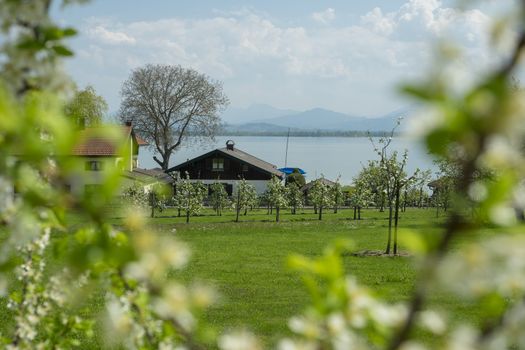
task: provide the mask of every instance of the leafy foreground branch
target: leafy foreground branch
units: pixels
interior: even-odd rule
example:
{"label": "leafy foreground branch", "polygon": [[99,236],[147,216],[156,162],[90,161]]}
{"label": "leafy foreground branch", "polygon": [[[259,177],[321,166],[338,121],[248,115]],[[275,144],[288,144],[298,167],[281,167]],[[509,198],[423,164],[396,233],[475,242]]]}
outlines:
{"label": "leafy foreground branch", "polygon": [[[131,211],[126,214],[123,227],[117,229],[109,224],[105,206],[116,194],[119,170],[103,172],[104,182],[97,196],[73,197],[67,191],[65,181],[79,165],[75,159],[61,156],[70,153],[76,144],[70,121],[62,115],[63,105],[54,93],[60,92],[61,83],[54,80],[58,57],[71,54],[61,41],[75,31],[54,25],[48,15],[51,1],[20,2],[11,1],[6,11],[0,13],[4,32],[12,34],[3,45],[9,52],[5,60],[4,79],[9,88],[0,89],[0,295],[7,307],[1,330],[0,341],[3,347],[13,349],[54,348],[203,349],[217,346],[223,350],[258,349],[262,347],[255,336],[244,331],[218,335],[201,321],[202,312],[217,299],[213,290],[199,284],[185,285],[167,276],[170,272],[184,267],[190,257],[188,248],[168,234],[160,235],[146,226],[141,215]],[[279,342],[279,349],[425,349],[431,347],[413,338],[418,329],[430,334],[440,349],[490,349],[525,348],[525,240],[522,234],[502,235],[449,254],[449,247],[456,237],[476,230],[487,223],[508,228],[515,225],[515,208],[524,194],[520,184],[525,174],[522,144],[525,134],[516,125],[523,125],[523,92],[512,87],[510,76],[516,69],[525,38],[523,33],[518,39],[511,57],[499,70],[462,94],[454,93],[440,74],[418,87],[409,87],[405,90],[432,107],[438,118],[424,136],[429,152],[456,165],[461,172],[445,231],[438,242],[427,241],[417,233],[401,232],[414,254],[421,254],[420,277],[409,304],[388,304],[344,273],[342,254],[353,247],[346,242],[338,242],[328,247],[322,256],[312,259],[296,256],[290,258],[289,265],[299,271],[312,299],[302,314],[291,319],[289,325],[295,335]],[[424,307],[432,290],[444,289],[472,303],[482,311],[488,321],[480,326],[468,325],[451,328],[448,316]],[[289,206],[285,188],[276,182],[269,196],[279,221],[279,209]],[[73,208],[83,214],[82,221],[73,226],[65,219],[65,213]],[[188,212],[196,209],[187,192],[182,192]],[[319,205],[319,215],[326,204],[324,200]]]}

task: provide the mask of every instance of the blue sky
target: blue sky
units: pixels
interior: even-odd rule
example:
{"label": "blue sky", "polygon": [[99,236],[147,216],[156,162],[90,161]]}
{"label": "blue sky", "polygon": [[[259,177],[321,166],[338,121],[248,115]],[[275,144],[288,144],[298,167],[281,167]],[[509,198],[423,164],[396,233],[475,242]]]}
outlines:
{"label": "blue sky", "polygon": [[492,22],[493,7],[509,0],[493,1],[483,8],[470,7],[464,12],[451,7],[452,1],[426,0],[380,0],[362,1],[339,0],[193,1],[149,1],[99,0],[83,5],[54,10],[54,17],[79,29],[81,34],[70,43],[77,55],[66,63],[67,70],[80,87],[90,84],[108,100],[111,112],[118,110],[120,101],[119,90],[133,68],[149,63],[177,64],[195,69],[223,82],[226,93],[235,107],[243,107],[256,103],[263,103],[282,108],[300,110],[321,107],[355,115],[381,115],[410,103],[396,94],[396,87],[401,82],[420,78],[431,64],[436,40],[451,38],[465,51],[464,68],[474,62],[488,65],[493,55],[487,47],[487,32]]}

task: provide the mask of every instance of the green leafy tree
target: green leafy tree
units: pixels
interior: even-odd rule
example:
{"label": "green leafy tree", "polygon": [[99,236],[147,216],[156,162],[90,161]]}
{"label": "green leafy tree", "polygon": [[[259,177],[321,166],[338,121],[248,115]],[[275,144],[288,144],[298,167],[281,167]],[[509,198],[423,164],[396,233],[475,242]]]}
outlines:
{"label": "green leafy tree", "polygon": [[361,170],[354,182],[357,180],[360,186],[360,190],[362,193],[365,189],[362,187],[366,185],[366,191],[370,194],[369,201],[369,205],[375,205],[381,212],[385,210],[384,209],[386,201],[385,188],[385,181],[383,181],[382,170],[380,166],[378,161],[370,160]]}
{"label": "green leafy tree", "polygon": [[124,204],[131,205],[140,208],[146,208],[149,206],[150,202],[148,194],[144,189],[144,187],[137,182],[134,182],[132,185],[122,190],[122,197]]}
{"label": "green leafy tree", "polygon": [[323,209],[332,206],[334,202],[333,193],[328,185],[323,181],[324,177],[314,180],[314,183],[309,192],[308,195],[310,202],[317,208],[318,212],[318,219],[322,220]]}
{"label": "green leafy tree", "polygon": [[246,216],[247,211],[250,207],[255,205],[257,198],[257,193],[255,187],[247,182],[244,178],[236,182],[237,184],[236,189],[234,195],[234,207],[236,211],[236,222],[240,221],[239,220],[240,212],[244,210]]}
{"label": "green leafy tree", "polygon": [[349,194],[350,204],[354,209],[353,212],[353,219],[356,220],[356,219],[361,220],[361,209],[371,204],[372,192],[373,189],[370,185],[369,181],[370,181],[368,169],[364,168],[360,172],[353,180],[354,186]]}
{"label": "green leafy tree", "polygon": [[425,191],[428,189],[428,185],[431,180],[432,176],[432,172],[429,168],[428,170],[420,171],[417,175],[414,180],[413,184],[413,188],[417,193],[417,207],[423,207],[424,203],[428,203],[428,193]]}
{"label": "green leafy tree", "polygon": [[401,201],[401,191],[411,180],[417,176],[417,172],[408,178],[405,170],[408,158],[408,153],[407,149],[399,160],[397,151],[389,153],[388,149],[393,139],[396,128],[400,125],[401,119],[399,119],[396,126],[391,130],[390,134],[379,139],[377,145],[371,137],[370,140],[376,153],[378,154],[380,171],[379,173],[381,184],[389,212],[388,221],[388,233],[387,244],[385,254],[390,254],[393,244],[393,253],[395,256],[398,252],[398,232],[399,212]]}
{"label": "green leafy tree", "polygon": [[293,183],[288,183],[286,186],[286,190],[288,203],[291,209],[291,212],[294,216],[296,213],[298,208],[302,208],[304,205],[304,195],[300,188],[299,188],[297,184],[292,182]]}
{"label": "green leafy tree", "polygon": [[225,189],[223,184],[216,182],[210,186],[211,190],[210,200],[213,208],[218,216],[221,216],[223,209],[228,207],[230,205],[230,201],[227,193]]}
{"label": "green leafy tree", "polygon": [[199,213],[203,208],[203,203],[204,199],[207,194],[207,188],[200,182],[191,182],[187,173],[186,178],[182,178],[177,181],[175,193],[173,200],[176,204],[177,208],[185,213],[186,223],[189,223],[190,217]]}
{"label": "green leafy tree", "polygon": [[293,183],[297,185],[301,189],[305,184],[306,183],[304,175],[302,174],[298,168],[294,168],[291,174],[287,175],[285,181],[285,185],[287,186]]}
{"label": "green leafy tree", "polygon": [[343,188],[339,181],[341,179],[337,178],[334,185],[329,188],[331,192],[331,196],[333,200],[334,213],[337,213],[340,206],[344,205],[345,201],[345,194],[343,190]]}
{"label": "green leafy tree", "polygon": [[280,222],[280,209],[284,209],[289,205],[288,201],[286,188],[281,180],[277,177],[273,176],[271,180],[269,181],[267,191],[268,189],[268,200],[271,206],[275,208],[276,216],[276,222]]}
{"label": "green leafy tree", "polygon": [[98,95],[92,86],[88,86],[82,90],[76,90],[73,97],[65,106],[65,114],[74,120],[76,125],[81,127],[88,126],[99,125],[108,109],[108,106],[105,100],[102,96]]}

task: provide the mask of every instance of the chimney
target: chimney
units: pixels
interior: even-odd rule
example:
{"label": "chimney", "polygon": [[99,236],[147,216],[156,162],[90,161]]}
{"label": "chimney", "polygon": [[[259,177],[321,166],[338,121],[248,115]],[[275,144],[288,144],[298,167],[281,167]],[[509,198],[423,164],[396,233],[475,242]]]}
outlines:
{"label": "chimney", "polygon": [[227,140],[226,145],[227,150],[232,150],[232,151],[234,150],[234,146],[235,144],[233,140]]}

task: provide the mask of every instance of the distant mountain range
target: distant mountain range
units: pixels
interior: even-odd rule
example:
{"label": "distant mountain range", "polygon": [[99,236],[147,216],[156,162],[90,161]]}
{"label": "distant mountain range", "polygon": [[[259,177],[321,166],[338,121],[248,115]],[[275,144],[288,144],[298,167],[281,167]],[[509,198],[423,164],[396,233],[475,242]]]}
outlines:
{"label": "distant mountain range", "polygon": [[400,116],[405,119],[398,131],[406,130],[406,119],[410,118],[415,108],[414,106],[406,107],[376,118],[349,115],[321,108],[316,108],[301,112],[296,111],[279,109],[268,105],[253,105],[244,109],[231,109],[224,113],[223,118],[226,122],[223,133],[248,134],[282,134],[290,129],[292,133],[299,133],[307,131],[346,132],[350,131],[361,132],[373,132],[390,131],[396,124]]}

